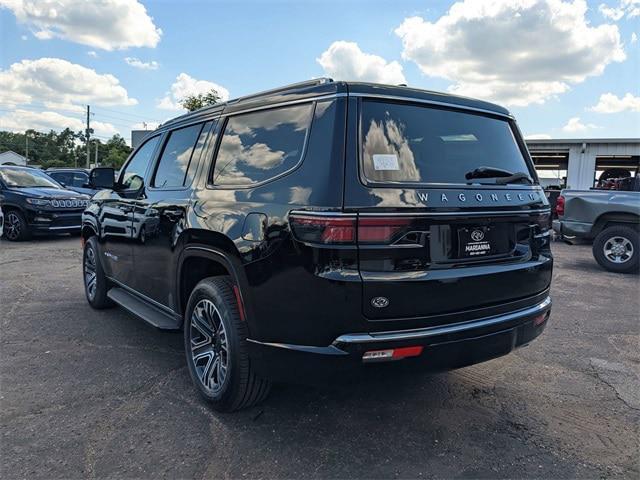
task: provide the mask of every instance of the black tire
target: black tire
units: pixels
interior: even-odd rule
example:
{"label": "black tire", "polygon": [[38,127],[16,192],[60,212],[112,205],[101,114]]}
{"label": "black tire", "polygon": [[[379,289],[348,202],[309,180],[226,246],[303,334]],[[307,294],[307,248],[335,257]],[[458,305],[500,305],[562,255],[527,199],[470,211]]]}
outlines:
{"label": "black tire", "polygon": [[184,325],[184,344],[189,372],[193,381],[201,396],[216,410],[224,412],[234,411],[257,404],[266,398],[270,390],[270,382],[256,376],[251,366],[246,344],[247,332],[246,324],[240,317],[231,279],[227,277],[210,277],[199,282],[191,293],[185,314]]}
{"label": "black tire", "polygon": [[631,227],[620,225],[616,225],[604,229],[595,239],[593,243],[593,254],[597,262],[604,268],[612,272],[621,273],[631,273],[640,271],[640,236],[638,231]]}
{"label": "black tire", "polygon": [[99,256],[99,251],[96,237],[91,237],[84,243],[83,258],[83,283],[87,300],[91,307],[95,309],[104,309],[112,306],[113,302],[106,296],[110,286],[109,282],[103,270]]}
{"label": "black tire", "polygon": [[4,232],[3,236],[10,241],[23,241],[31,238],[31,233],[24,215],[18,210],[12,209],[5,212],[4,228]]}

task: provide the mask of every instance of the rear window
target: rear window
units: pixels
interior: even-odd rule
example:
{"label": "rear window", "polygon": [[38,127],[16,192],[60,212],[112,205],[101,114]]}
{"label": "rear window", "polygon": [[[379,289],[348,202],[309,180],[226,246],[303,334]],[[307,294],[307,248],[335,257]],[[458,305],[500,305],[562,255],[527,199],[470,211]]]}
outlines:
{"label": "rear window", "polygon": [[414,105],[375,101],[364,101],[362,111],[363,173],[368,181],[386,183],[469,183],[464,174],[480,167],[488,167],[517,172],[523,172],[530,176],[530,171],[516,141],[509,122],[482,115]]}

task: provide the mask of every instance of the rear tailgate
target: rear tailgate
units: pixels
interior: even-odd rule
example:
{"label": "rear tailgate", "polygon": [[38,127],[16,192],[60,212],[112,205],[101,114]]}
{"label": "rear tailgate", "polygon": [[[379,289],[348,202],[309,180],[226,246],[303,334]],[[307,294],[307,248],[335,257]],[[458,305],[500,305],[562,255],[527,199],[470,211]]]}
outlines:
{"label": "rear tailgate", "polygon": [[[371,329],[393,329],[387,321],[407,320],[400,329],[442,324],[490,314],[492,309],[534,301],[550,286],[552,261],[549,250],[549,206],[543,191],[538,185],[526,149],[512,120],[507,117],[403,102],[352,98],[349,105],[352,133],[347,154],[344,209],[358,216],[357,237],[360,275],[363,281],[362,311],[365,318],[379,324]],[[524,181],[501,185],[498,178],[465,179],[465,173],[487,166],[524,174]]]}
{"label": "rear tailgate", "polygon": [[[360,213],[358,223],[359,268],[363,283],[363,312],[366,318],[374,320],[433,316],[478,309],[532,297],[548,288],[551,263],[541,250],[548,247],[548,235],[545,231],[549,216],[541,209],[527,212],[515,210],[508,212],[436,212],[413,212],[386,216],[382,214]],[[370,241],[371,235],[367,229],[386,229],[393,233],[383,240],[380,236]],[[378,298],[388,299],[382,308],[379,303]],[[445,324],[449,319],[441,318]]]}

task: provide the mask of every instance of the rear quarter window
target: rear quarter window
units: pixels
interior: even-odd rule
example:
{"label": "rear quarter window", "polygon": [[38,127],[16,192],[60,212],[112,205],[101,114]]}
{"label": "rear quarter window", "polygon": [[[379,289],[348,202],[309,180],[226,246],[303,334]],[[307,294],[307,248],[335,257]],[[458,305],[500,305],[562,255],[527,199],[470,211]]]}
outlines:
{"label": "rear quarter window", "polygon": [[362,104],[361,126],[362,144],[362,167],[365,179],[374,183],[467,184],[466,173],[480,167],[491,167],[516,172],[531,173],[512,131],[509,121],[483,115],[410,104],[364,100]]}
{"label": "rear quarter window", "polygon": [[301,161],[313,110],[313,104],[304,104],[287,107],[277,108],[232,116],[228,118],[218,151],[213,174],[213,184],[221,186],[249,186],[270,180],[291,170]]}

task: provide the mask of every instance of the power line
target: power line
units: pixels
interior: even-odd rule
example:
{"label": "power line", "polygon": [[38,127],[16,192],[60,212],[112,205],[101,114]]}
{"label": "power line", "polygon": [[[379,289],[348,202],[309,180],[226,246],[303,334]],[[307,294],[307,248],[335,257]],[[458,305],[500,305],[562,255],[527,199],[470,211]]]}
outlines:
{"label": "power line", "polygon": [[[127,112],[110,109],[99,107],[100,110],[104,110],[105,111],[123,115],[128,116],[137,117],[143,120],[150,120],[148,116],[144,116]],[[151,119],[151,120],[155,121],[159,121],[156,119]]]}

